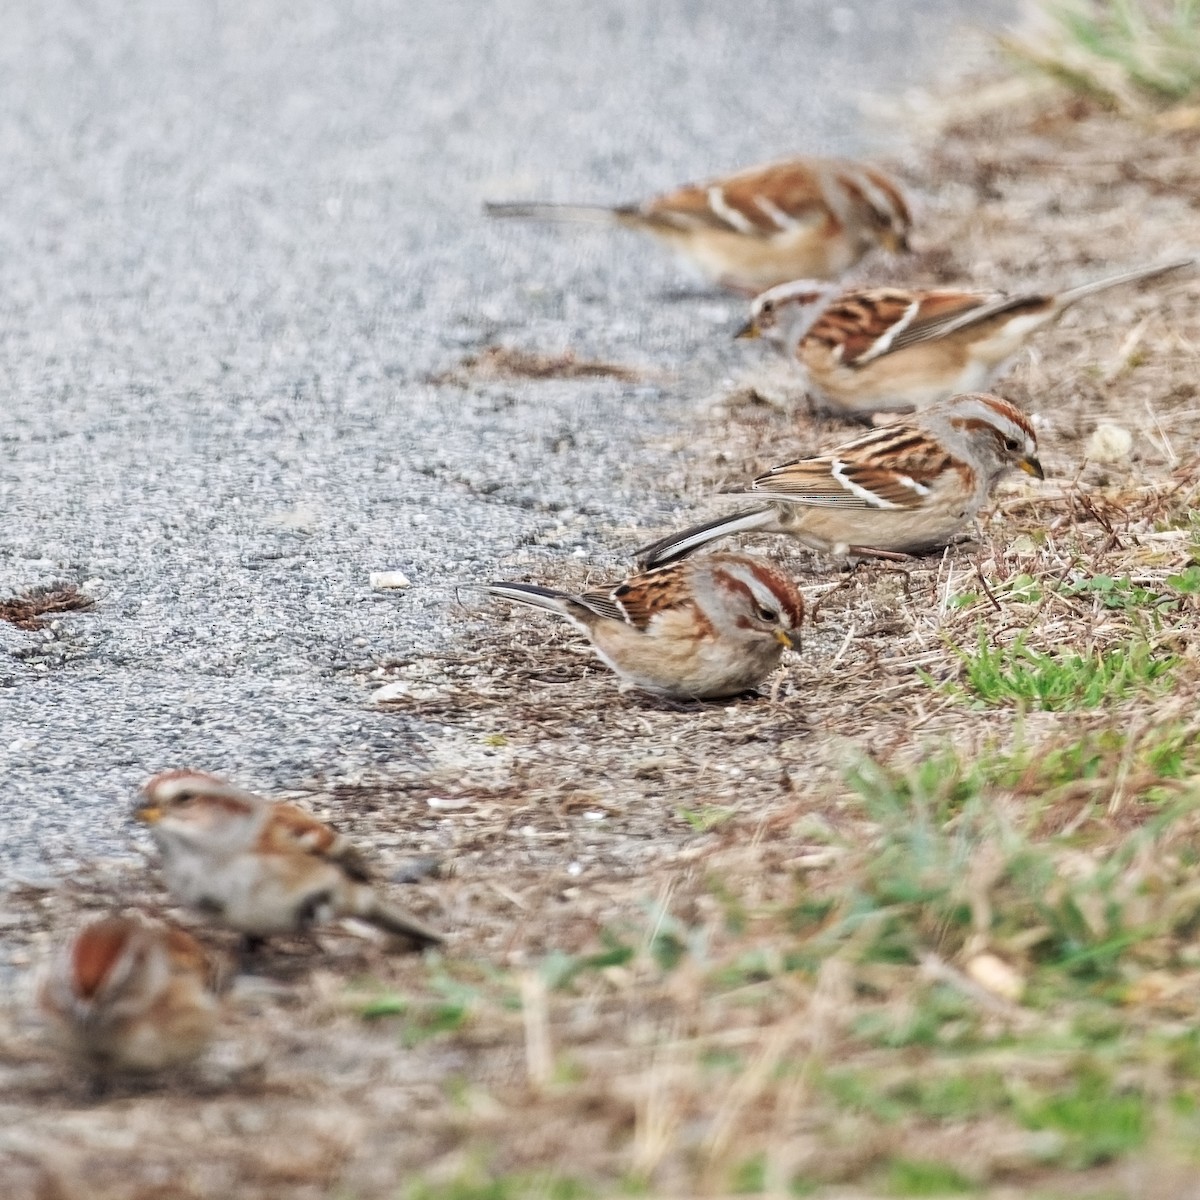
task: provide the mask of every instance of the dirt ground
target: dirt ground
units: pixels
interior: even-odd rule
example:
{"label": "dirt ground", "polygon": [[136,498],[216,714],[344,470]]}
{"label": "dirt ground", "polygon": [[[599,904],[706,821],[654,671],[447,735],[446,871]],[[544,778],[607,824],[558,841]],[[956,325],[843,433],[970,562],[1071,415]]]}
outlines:
{"label": "dirt ground", "polygon": [[[488,647],[436,665],[394,663],[363,685],[404,684],[364,720],[420,720],[440,728],[437,769],[299,798],[371,849],[394,894],[450,934],[444,953],[411,956],[351,928],[269,948],[259,971],[236,980],[219,1042],[193,1075],[146,1085],[117,1082],[101,1097],[43,1047],[20,992],[0,1015],[0,1191],[9,1200],[170,1200],[725,1194],[1177,1196],[1195,1194],[1200,1051],[1182,1051],[1198,1015],[1193,741],[1197,666],[1190,569],[1200,556],[1191,513],[1200,483],[1200,272],[1082,303],[997,388],[1035,414],[1048,480],[1007,483],[975,542],[925,562],[844,572],[779,542],[763,543],[801,579],[814,616],[805,645],[757,700],[679,708],[621,691],[569,630],[463,599],[465,628],[487,632]],[[1058,285],[1200,248],[1200,121],[1144,126],[1016,81],[987,80],[929,114],[901,170],[924,198],[910,280],[1005,287]],[[703,410],[663,448],[661,488],[703,515],[722,508],[713,493],[846,434],[805,414],[785,374],[748,354],[745,385]],[[1021,633],[1030,654],[1109,654],[1143,643],[1171,669],[1050,710],[992,697],[970,664]],[[2,931],[30,967],[86,912],[127,904],[166,906],[154,867],[119,862],[80,871],[65,892],[29,880],[8,896]],[[1175,755],[1141,750],[1169,730]],[[1075,943],[1054,931],[1080,913]]]}

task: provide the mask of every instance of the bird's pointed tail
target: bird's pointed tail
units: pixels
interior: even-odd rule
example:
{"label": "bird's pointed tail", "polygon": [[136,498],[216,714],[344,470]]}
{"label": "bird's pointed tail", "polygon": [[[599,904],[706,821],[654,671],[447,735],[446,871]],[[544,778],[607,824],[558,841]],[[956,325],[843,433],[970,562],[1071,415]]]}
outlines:
{"label": "bird's pointed tail", "polygon": [[620,219],[620,209],[610,206],[586,204],[569,204],[535,201],[531,202],[485,202],[484,210],[487,215],[499,218],[513,218],[565,222],[610,223]]}
{"label": "bird's pointed tail", "polygon": [[1197,258],[1191,257],[1119,273],[1062,291],[1058,296],[1057,308],[1062,309],[1088,296],[1111,288],[1155,278],[1196,264]]}
{"label": "bird's pointed tail", "polygon": [[487,590],[489,594],[542,609],[562,615],[571,615],[573,598],[566,593],[554,589],[532,584],[514,582],[494,581],[488,585]]}
{"label": "bird's pointed tail", "polygon": [[444,941],[444,936],[401,909],[389,904],[368,888],[359,896],[359,910],[356,915],[386,932],[406,938],[423,947],[438,945]]}
{"label": "bird's pointed tail", "polygon": [[635,553],[639,565],[645,568],[662,566],[686,556],[698,548],[718,539],[737,533],[771,531],[776,527],[777,517],[773,508],[769,506],[743,511],[693,526],[665,537],[638,549]]}

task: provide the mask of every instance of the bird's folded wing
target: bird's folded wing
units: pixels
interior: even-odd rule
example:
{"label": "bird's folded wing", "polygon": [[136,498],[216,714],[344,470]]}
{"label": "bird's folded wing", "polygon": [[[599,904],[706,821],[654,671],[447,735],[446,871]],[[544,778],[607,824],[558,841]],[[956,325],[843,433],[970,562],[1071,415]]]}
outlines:
{"label": "bird's folded wing", "polygon": [[648,201],[637,210],[642,218],[685,229],[710,228],[717,231],[734,232],[751,237],[767,238],[827,219],[827,205],[811,172],[799,163],[780,163],[724,179],[687,185]]}
{"label": "bird's folded wing", "polygon": [[913,293],[902,289],[881,288],[850,293],[834,301],[814,324],[804,340],[825,343],[843,366],[860,367],[906,346],[940,336],[948,329],[974,320],[977,313],[996,298],[978,293],[948,292]]}
{"label": "bird's folded wing", "polygon": [[798,503],[824,507],[896,509],[915,509],[922,507],[948,462],[933,463],[926,452],[907,458],[898,454],[887,467],[878,463],[849,461],[838,457],[804,460],[778,467],[755,481],[755,489],[781,496]]}
{"label": "bird's folded wing", "polygon": [[272,806],[271,818],[263,829],[263,849],[280,853],[304,853],[334,862],[351,878],[366,882],[371,876],[366,861],[359,850],[347,839],[331,827],[297,806],[285,803],[278,803]]}

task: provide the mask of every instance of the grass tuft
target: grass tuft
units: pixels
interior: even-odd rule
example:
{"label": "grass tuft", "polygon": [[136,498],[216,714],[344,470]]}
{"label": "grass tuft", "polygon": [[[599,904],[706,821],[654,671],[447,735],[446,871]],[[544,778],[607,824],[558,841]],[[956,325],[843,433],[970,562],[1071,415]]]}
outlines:
{"label": "grass tuft", "polygon": [[975,649],[953,648],[961,664],[963,683],[944,685],[948,691],[969,697],[978,707],[1014,705],[1028,709],[1047,711],[1094,708],[1120,701],[1145,690],[1161,690],[1170,683],[1170,675],[1178,660],[1175,655],[1156,653],[1144,639],[1133,640],[1106,650],[1041,652],[1029,648],[1024,634],[1008,645],[993,646],[981,625]]}
{"label": "grass tuft", "polygon": [[551,1175],[509,1175],[488,1177],[471,1171],[456,1179],[443,1182],[419,1181],[402,1193],[404,1200],[588,1200],[594,1193],[585,1186],[570,1178]]}
{"label": "grass tuft", "polygon": [[1009,53],[1071,88],[1120,111],[1143,112],[1149,108],[1181,104],[1200,96],[1200,4],[1195,0],[1039,0],[1031,7],[1025,28],[1000,40]]}
{"label": "grass tuft", "polygon": [[956,1196],[970,1193],[977,1190],[965,1177],[952,1167],[942,1163],[901,1158],[894,1160],[888,1171],[887,1185],[890,1195],[902,1197],[923,1197]]}
{"label": "grass tuft", "polygon": [[[1185,857],[1172,861],[1188,884],[1168,892],[1150,858],[1166,832],[1189,824],[1192,796],[1157,811],[1108,852],[1084,856],[1070,840],[1040,837],[1037,806],[1009,812],[995,783],[1012,768],[1004,759],[967,764],[948,749],[904,771],[887,770],[868,760],[856,765],[848,775],[878,833],[868,855],[858,863],[854,883],[836,899],[823,929],[825,941],[852,946],[861,961],[920,964],[931,955],[949,959],[984,944],[1019,956],[1021,971],[1034,977],[1034,992],[1049,1003],[1072,979],[1117,985],[1130,951],[1163,935],[1187,937],[1200,912],[1195,863],[1186,840],[1180,844]],[[803,901],[811,912],[814,899],[810,888]]]}
{"label": "grass tuft", "polygon": [[1086,1168],[1109,1161],[1142,1145],[1146,1137],[1148,1126],[1146,1100],[1140,1092],[1120,1089],[1102,1071],[1083,1069],[1069,1090],[1038,1098],[1018,1107],[1022,1123],[1031,1129],[1053,1131],[1061,1136],[1059,1156],[1066,1164],[1076,1168]]}

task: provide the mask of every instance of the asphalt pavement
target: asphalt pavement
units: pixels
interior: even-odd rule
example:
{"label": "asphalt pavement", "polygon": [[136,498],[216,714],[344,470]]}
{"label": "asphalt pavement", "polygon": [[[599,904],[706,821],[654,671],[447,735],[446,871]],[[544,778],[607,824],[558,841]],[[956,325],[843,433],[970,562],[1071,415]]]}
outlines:
{"label": "asphalt pavement", "polygon": [[[670,298],[687,277],[631,233],[487,222],[479,213],[484,198],[626,201],[689,179],[797,151],[869,153],[887,144],[886,122],[863,120],[861,94],[893,95],[934,75],[957,54],[959,25],[1008,10],[963,0],[745,0],[397,0],[49,0],[7,7],[0,57],[0,596],[61,579],[82,584],[98,603],[36,634],[0,623],[0,870],[63,874],[82,856],[120,854],[130,843],[125,816],[135,785],[153,770],[184,764],[223,771],[250,785],[280,790],[419,760],[438,731],[371,711],[372,670],[387,660],[435,663],[467,638],[486,647],[488,619],[456,601],[456,585],[513,569],[552,572],[562,555],[618,566],[630,543],[611,531],[660,527],[672,503],[655,495],[656,439],[739,358],[726,337],[741,307],[715,294]],[[668,373],[645,379],[482,383],[469,388],[433,381],[490,342],[616,361]],[[370,572],[400,568],[412,583],[400,592],[372,590]]]}

